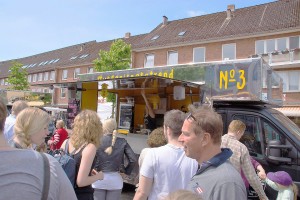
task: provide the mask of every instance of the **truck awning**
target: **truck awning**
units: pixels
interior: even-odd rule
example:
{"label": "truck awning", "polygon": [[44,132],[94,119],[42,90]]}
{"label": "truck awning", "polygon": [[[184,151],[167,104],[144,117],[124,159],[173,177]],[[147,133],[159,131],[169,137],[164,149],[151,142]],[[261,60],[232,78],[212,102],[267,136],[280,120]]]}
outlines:
{"label": "truck awning", "polygon": [[280,108],[274,108],[277,110],[281,112],[286,116],[291,117],[300,117],[300,107],[284,107]]}

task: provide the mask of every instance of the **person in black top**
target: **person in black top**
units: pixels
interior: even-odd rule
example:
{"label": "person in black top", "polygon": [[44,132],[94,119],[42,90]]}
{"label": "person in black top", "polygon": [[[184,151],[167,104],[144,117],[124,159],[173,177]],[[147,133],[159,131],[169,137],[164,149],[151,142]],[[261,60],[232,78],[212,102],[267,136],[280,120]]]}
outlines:
{"label": "person in black top", "polygon": [[144,123],[147,129],[150,129],[148,130],[152,131],[156,128],[156,124],[155,115],[154,111],[145,94],[145,85],[147,81],[147,78],[146,78],[142,85],[142,87],[141,94],[144,100],[146,105],[144,119]]}

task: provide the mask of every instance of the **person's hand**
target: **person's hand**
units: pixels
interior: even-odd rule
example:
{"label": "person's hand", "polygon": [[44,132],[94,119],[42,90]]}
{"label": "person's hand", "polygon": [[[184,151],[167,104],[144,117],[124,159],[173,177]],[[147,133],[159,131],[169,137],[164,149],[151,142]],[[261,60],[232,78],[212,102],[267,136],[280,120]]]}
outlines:
{"label": "person's hand", "polygon": [[103,172],[101,171],[99,171],[99,172],[94,169],[92,169],[91,174],[93,176],[97,176],[99,180],[103,180],[104,176]]}
{"label": "person's hand", "polygon": [[263,171],[262,171],[258,172],[259,179],[260,178],[263,180],[267,179],[266,178],[266,173]]}
{"label": "person's hand", "polygon": [[47,144],[50,145],[54,144],[53,143],[53,141],[52,140],[48,140]]}

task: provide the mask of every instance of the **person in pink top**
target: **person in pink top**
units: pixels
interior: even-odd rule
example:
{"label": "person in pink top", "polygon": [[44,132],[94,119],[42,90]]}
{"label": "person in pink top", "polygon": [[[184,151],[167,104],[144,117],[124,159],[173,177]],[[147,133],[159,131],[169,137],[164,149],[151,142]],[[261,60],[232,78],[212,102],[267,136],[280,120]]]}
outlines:
{"label": "person in pink top", "polygon": [[50,140],[48,140],[48,145],[49,145],[51,150],[55,150],[60,149],[60,148],[62,144],[68,137],[68,133],[64,127],[65,125],[63,120],[58,120],[56,124],[56,129],[57,129],[54,134]]}

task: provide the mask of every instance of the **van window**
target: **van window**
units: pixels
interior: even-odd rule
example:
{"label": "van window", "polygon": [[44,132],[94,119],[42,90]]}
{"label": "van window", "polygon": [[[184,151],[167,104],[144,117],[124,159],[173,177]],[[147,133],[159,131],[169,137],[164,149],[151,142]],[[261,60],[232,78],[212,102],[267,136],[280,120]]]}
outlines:
{"label": "van window", "polygon": [[263,155],[261,142],[262,140],[260,128],[259,118],[255,116],[251,115],[238,114],[238,115],[233,116],[233,119],[238,120],[240,120],[244,122],[246,126],[246,129],[244,134],[242,138],[241,137],[241,142],[245,144],[247,147],[251,155],[251,152],[254,153],[258,154]]}

